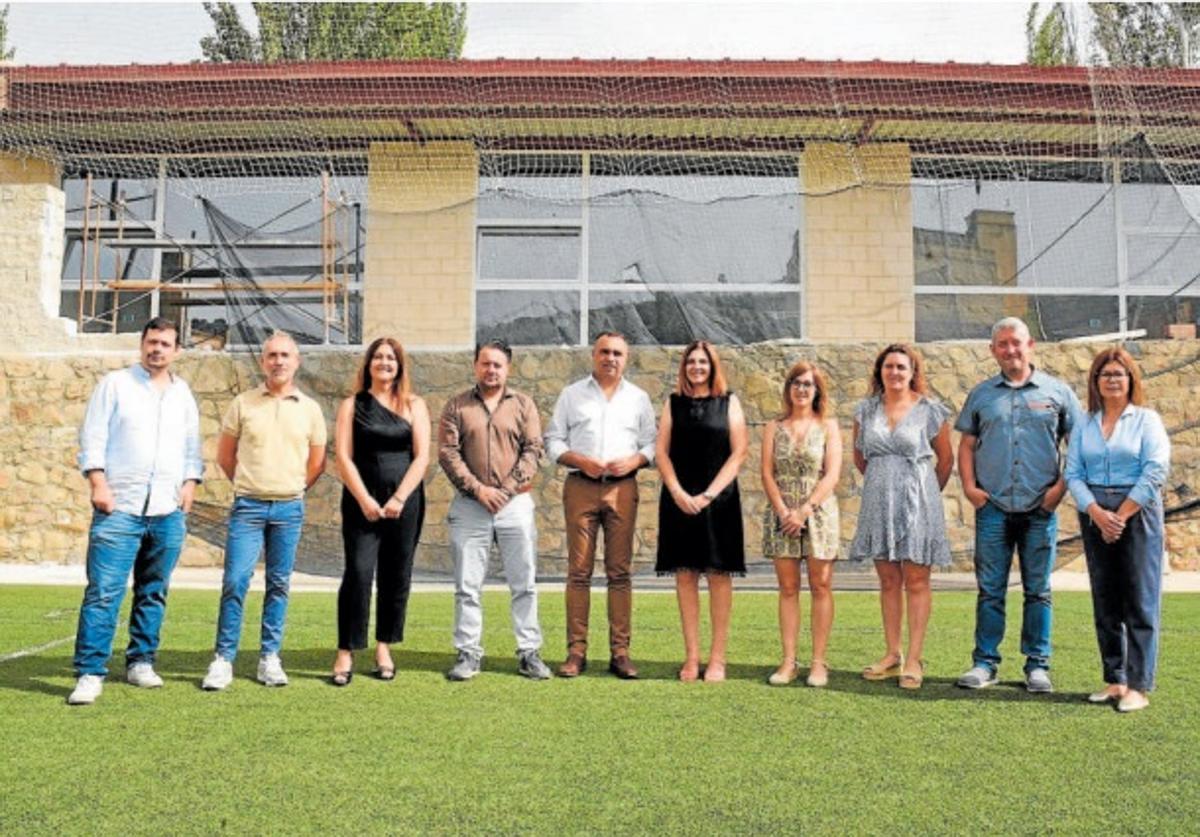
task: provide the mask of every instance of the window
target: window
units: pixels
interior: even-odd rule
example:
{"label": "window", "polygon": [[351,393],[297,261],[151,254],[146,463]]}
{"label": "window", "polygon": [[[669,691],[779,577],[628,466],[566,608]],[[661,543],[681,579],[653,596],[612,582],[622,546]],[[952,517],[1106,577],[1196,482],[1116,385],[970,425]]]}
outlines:
{"label": "window", "polygon": [[623,331],[636,343],[682,344],[698,337],[733,344],[801,335],[799,170],[794,158],[740,156],[616,155],[499,155],[482,159],[478,212],[476,326],[478,340],[500,335],[514,344],[586,344],[595,333],[609,328]]}
{"label": "window", "polygon": [[[291,158],[279,161],[178,159],[168,158],[114,161],[80,160],[69,167],[63,183],[68,207],[61,315],[75,320],[80,314],[80,287],[82,271],[84,331],[113,331],[138,332],[147,318],[157,313],[181,323],[185,345],[257,344],[275,328],[290,331],[300,343],[361,343],[361,299],[366,181],[359,164],[347,160],[344,174],[322,177],[330,162]],[[330,269],[338,290],[329,292],[321,277]]]}
{"label": "window", "polygon": [[916,337],[919,341],[987,337],[992,323],[1003,316],[1019,316],[1028,322],[1036,340],[1053,340],[1145,328],[1149,337],[1161,337],[1167,321],[1195,322],[1190,301],[1168,304],[1175,296],[1200,293],[1200,231],[1194,214],[1200,207],[1196,187],[1147,181],[1138,167],[1086,162],[1031,164],[923,159],[914,162],[913,201]]}

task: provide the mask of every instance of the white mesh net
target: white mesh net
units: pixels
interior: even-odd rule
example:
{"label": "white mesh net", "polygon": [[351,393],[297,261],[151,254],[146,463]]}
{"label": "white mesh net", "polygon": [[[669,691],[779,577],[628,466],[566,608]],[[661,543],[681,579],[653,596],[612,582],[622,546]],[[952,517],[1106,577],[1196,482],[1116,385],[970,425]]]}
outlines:
{"label": "white mesh net", "polygon": [[[480,336],[502,334],[516,344],[579,344],[602,328],[619,328],[641,343],[680,343],[697,336],[730,344],[805,336],[804,289],[811,203],[846,190],[885,188],[908,196],[895,211],[910,214],[917,340],[975,338],[1002,314],[1024,315],[1042,340],[1141,329],[1158,338],[1167,325],[1195,323],[1200,246],[1197,136],[1199,74],[1189,71],[824,62],[502,61],[6,68],[7,105],[0,113],[0,146],[17,155],[51,159],[63,168],[69,208],[62,311],[92,330],[131,330],[153,309],[181,317],[193,342],[251,343],[273,327],[288,327],[310,342],[360,342],[365,265],[373,219],[396,210],[371,205],[367,156],[371,143],[465,143],[477,153],[475,318]],[[814,143],[833,144],[849,176],[835,186],[812,179],[806,152]],[[864,155],[898,146],[909,156],[903,178],[877,179]],[[437,166],[423,176],[408,173],[405,188],[437,195]],[[442,208],[461,210],[459,196]]]}

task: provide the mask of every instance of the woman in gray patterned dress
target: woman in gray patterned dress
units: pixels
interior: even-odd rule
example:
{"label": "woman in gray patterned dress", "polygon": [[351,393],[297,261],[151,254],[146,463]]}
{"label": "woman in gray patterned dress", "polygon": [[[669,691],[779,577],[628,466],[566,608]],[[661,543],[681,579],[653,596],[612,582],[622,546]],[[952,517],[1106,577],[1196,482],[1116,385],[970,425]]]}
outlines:
{"label": "woman in gray patterned dress", "polygon": [[824,687],[829,680],[825,654],[833,616],[832,578],[834,561],[838,556],[840,527],[835,489],[841,472],[842,450],[841,435],[829,403],[825,380],[818,367],[802,360],[789,370],[782,389],[783,414],[765,426],[762,450],[762,483],[769,502],[763,521],[763,555],[774,560],[779,587],[779,624],[784,660],[767,681],[772,685],[788,685],[799,675],[796,650],[800,616],[800,561],[806,559],[811,599],[812,657],[806,682],[813,687]]}
{"label": "woman in gray patterned dress", "polygon": [[[880,596],[886,655],[863,670],[862,675],[867,680],[883,680],[898,676],[900,688],[917,689],[922,685],[924,664],[921,653],[931,607],[930,567],[950,563],[941,493],[953,469],[948,408],[928,396],[920,356],[912,346],[894,343],[880,352],[875,361],[871,383],[871,395],[856,406],[854,426],[854,461],[864,478],[856,533],[850,548],[851,560],[873,560],[880,580]],[[906,657],[901,650],[901,627],[906,604],[909,637]]]}

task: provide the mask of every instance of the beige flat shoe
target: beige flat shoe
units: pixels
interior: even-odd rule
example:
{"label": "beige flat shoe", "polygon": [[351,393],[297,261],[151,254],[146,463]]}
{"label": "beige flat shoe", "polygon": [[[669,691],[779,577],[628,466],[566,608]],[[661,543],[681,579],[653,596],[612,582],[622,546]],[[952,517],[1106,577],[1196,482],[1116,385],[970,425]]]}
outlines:
{"label": "beige flat shoe", "polygon": [[1111,686],[1100,691],[1087,695],[1086,701],[1092,704],[1104,704],[1118,702],[1123,695],[1123,692],[1117,692],[1111,691]]}
{"label": "beige flat shoe", "polygon": [[795,659],[781,664],[779,668],[769,676],[767,681],[770,686],[785,686],[790,684],[798,678],[799,674],[799,667]]}
{"label": "beige flat shoe", "polygon": [[813,660],[810,664],[808,676],[806,678],[806,683],[809,687],[818,688],[824,688],[828,683],[828,667],[824,660]]}
{"label": "beige flat shoe", "polygon": [[1131,690],[1121,697],[1117,706],[1117,711],[1123,713],[1129,713],[1142,710],[1146,708],[1150,705],[1149,699],[1145,694]]}

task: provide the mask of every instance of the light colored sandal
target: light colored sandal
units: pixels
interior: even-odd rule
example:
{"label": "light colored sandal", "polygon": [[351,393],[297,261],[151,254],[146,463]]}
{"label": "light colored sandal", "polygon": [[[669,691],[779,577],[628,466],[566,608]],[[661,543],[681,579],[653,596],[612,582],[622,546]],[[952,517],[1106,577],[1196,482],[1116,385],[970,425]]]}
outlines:
{"label": "light colored sandal", "polygon": [[[902,655],[894,657],[886,657],[879,661],[868,666],[863,669],[862,674],[863,679],[870,681],[880,681],[889,679],[899,677],[902,671],[903,661]],[[890,666],[882,665],[883,661],[890,658],[895,660],[894,664]]]}
{"label": "light colored sandal", "polygon": [[898,684],[899,688],[909,690],[919,690],[923,684],[925,661],[921,660],[918,662],[919,668],[917,673],[906,673],[902,672],[899,676]]}

